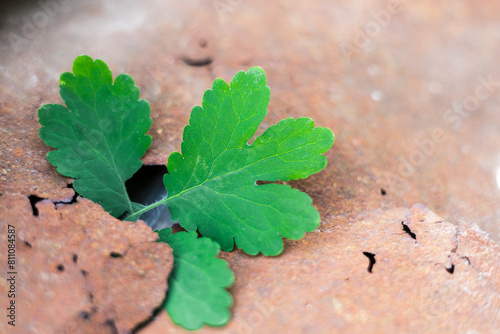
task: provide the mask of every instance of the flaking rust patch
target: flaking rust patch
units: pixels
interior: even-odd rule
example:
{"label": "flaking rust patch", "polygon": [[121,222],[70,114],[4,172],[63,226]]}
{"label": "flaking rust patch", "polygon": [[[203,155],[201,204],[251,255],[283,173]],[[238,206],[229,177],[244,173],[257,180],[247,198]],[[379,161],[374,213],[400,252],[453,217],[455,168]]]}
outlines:
{"label": "flaking rust patch", "polygon": [[[98,205],[86,199],[79,200],[77,204],[60,206],[56,209],[51,201],[43,201],[36,203],[39,215],[34,217],[28,196],[18,194],[0,196],[1,214],[5,223],[0,226],[0,249],[7,254],[7,225],[14,225],[16,230],[16,260],[17,281],[16,289],[20,292],[15,302],[20,313],[16,327],[21,332],[29,332],[36,327],[39,333],[72,333],[76,328],[83,333],[127,333],[148,319],[165,298],[168,277],[173,263],[172,250],[166,243],[156,243],[157,234],[141,221],[134,223],[121,221],[112,217]],[[2,298],[7,295],[7,286],[3,279],[0,284]],[[7,332],[6,322],[0,322],[0,332]],[[8,272],[6,262],[2,260],[1,271]],[[112,257],[111,253],[120,253],[122,257]]]}

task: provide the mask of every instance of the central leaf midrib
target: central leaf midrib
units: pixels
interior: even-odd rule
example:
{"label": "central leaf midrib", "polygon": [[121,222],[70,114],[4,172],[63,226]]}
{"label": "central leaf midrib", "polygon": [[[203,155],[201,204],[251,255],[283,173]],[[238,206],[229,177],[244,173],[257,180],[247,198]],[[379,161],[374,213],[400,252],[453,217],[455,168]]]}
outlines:
{"label": "central leaf midrib", "polygon": [[[99,121],[99,129],[104,139],[105,147],[110,158],[110,162],[112,163],[113,171],[116,175],[119,181],[120,186],[123,194],[127,202],[126,204],[131,212],[133,212],[132,204],[129,197],[126,189],[125,182],[122,178],[118,170],[117,165],[115,161],[114,156],[111,151],[110,146],[107,140],[107,138],[102,127],[102,119],[97,109],[97,95],[91,82],[90,86],[94,94],[95,105],[92,109],[98,117]],[[91,77],[88,67],[85,65],[86,70],[89,78]],[[77,93],[83,103],[86,104],[85,101],[80,95],[76,89]],[[113,96],[114,94],[112,90],[112,85],[110,85],[110,91]],[[101,74],[101,82],[102,80],[102,72]]]}
{"label": "central leaf midrib", "polygon": [[261,159],[253,162],[249,164],[234,170],[214,177],[212,178],[208,178],[204,181],[199,184],[188,189],[185,189],[181,191],[181,192],[177,194],[162,200],[163,204],[174,198],[182,195],[195,189],[203,186],[208,182],[224,177],[242,170],[251,166],[255,164],[266,160],[275,157],[291,152],[292,150],[291,151],[281,152]]}
{"label": "central leaf midrib", "polygon": [[[238,114],[238,121],[234,127],[225,148],[221,151],[213,161],[209,171],[206,175],[210,175],[212,171],[216,161],[227,151],[236,130],[242,121],[241,120],[241,114],[243,110],[248,98],[254,91],[255,82],[253,84],[248,93],[243,100],[243,102]],[[219,105],[217,112],[217,119],[216,123],[214,127],[214,133],[217,128],[221,114],[221,109],[223,105],[225,100],[229,99],[233,102],[232,98],[233,94],[237,92],[242,95],[240,89],[232,91],[231,95],[226,96]],[[212,136],[211,141],[211,145],[210,145],[212,156],[213,158],[213,146],[214,136]],[[186,185],[187,185],[191,179],[191,178],[194,173],[194,168],[192,173]],[[202,184],[198,185],[201,186],[210,180],[206,179]],[[184,192],[185,186],[181,192],[182,193]],[[231,86],[229,91],[231,92]]]}
{"label": "central leaf midrib", "polygon": [[[208,178],[202,182],[188,189],[183,188],[180,192],[170,197],[165,198],[146,207],[138,211],[131,215],[126,218],[127,220],[131,216],[139,218],[142,214],[158,206],[165,204],[169,201],[176,198],[205,185],[206,183],[231,174],[239,171],[243,169],[247,168],[252,165],[266,160],[274,157],[278,157],[281,155],[286,154],[300,148],[295,148],[288,151],[282,152],[269,156],[253,162],[249,164],[232,171],[212,178]],[[315,143],[309,143],[306,145],[312,145]],[[246,146],[247,149],[253,146]],[[245,149],[244,147],[239,149]],[[226,152],[227,150],[223,151]]]}
{"label": "central leaf midrib", "polygon": [[[241,113],[246,103],[249,96],[254,92],[255,83],[254,81],[251,88],[250,88],[248,93],[243,100],[243,102],[239,113],[238,114],[238,122],[234,127],[225,149],[221,151],[218,155],[213,161],[207,174],[207,179],[201,183],[193,187],[186,190],[185,185],[181,192],[171,197],[167,197],[164,203],[171,199],[179,196],[190,191],[202,186],[206,183],[213,180],[230,174],[236,172],[240,170],[248,167],[255,163],[266,159],[262,159],[253,163],[238,169],[218,176],[208,180],[208,177],[211,173],[216,162],[224,153],[228,151],[228,148],[231,143],[232,138],[238,126],[241,122]],[[219,104],[219,108],[217,111],[218,118],[214,129],[215,130],[218,124],[220,118],[221,110],[223,102]],[[232,98],[232,93],[230,95],[224,98],[223,101]],[[241,95],[241,91],[238,89],[232,92],[233,94],[237,92]],[[193,172],[190,177],[186,185],[188,184],[191,178],[194,173],[194,167]],[[246,148],[251,148],[247,144]],[[213,144],[213,136],[211,142]],[[244,149],[243,147],[238,149]],[[213,157],[213,150],[212,155]],[[212,150],[212,144],[211,147]]]}

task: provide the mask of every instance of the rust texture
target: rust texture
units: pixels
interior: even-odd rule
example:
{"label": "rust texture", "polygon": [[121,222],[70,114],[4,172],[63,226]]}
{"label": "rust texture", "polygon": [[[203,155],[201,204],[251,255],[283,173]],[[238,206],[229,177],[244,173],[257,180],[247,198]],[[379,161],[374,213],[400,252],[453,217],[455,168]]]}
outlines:
{"label": "rust texture", "polygon": [[[409,210],[396,209],[367,212],[353,218],[343,215],[325,217],[320,228],[299,242],[289,241],[283,254],[275,258],[252,257],[238,251],[224,254],[235,273],[236,280],[231,292],[235,295],[234,318],[222,333],[408,333],[416,332],[455,333],[475,332],[480,333],[493,333],[498,324],[500,313],[500,247],[475,225],[463,222],[456,226],[444,220],[422,205],[416,205]],[[145,334],[160,333],[163,327],[174,333],[185,333],[172,324],[168,316],[160,314],[155,323],[144,330]],[[363,252],[373,254],[376,261],[369,273],[370,260]],[[214,333],[219,329],[205,328],[199,332]],[[410,229],[416,239],[403,229],[403,221]]]}
{"label": "rust texture", "polygon": [[[159,282],[168,275],[169,250],[152,242],[155,236],[142,222],[133,227],[110,217],[96,205],[84,200],[54,209],[52,202],[72,200],[71,180],[60,176],[44,157],[49,150],[38,137],[37,109],[44,103],[59,103],[58,76],[69,69],[76,55],[85,54],[105,60],[115,75],[129,72],[151,106],[153,144],[143,160],[148,164],[165,164],[171,152],[180,150],[183,127],[188,123],[191,107],[201,104],[203,94],[217,76],[229,81],[237,71],[260,65],[266,72],[271,92],[269,112],[257,133],[286,117],[310,117],[336,134],[336,142],[327,155],[329,163],[325,170],[305,180],[289,183],[310,195],[323,218],[319,229],[298,241],[286,241],[284,254],[273,258],[247,256],[238,251],[222,254],[235,272],[233,319],[227,327],[201,331],[237,333],[331,333],[404,332],[496,333],[500,327],[499,283],[500,191],[495,176],[499,173],[500,75],[498,68],[500,3],[486,0],[472,2],[400,1],[214,1],[59,1],[49,10],[38,2],[21,1],[0,5],[0,215],[4,221],[18,223],[20,237],[40,240],[44,246],[18,246],[23,272],[22,290],[27,304],[19,322],[46,332],[79,329],[92,333],[130,330],[162,303]],[[139,333],[183,332],[163,312]],[[32,216],[28,195],[48,199],[38,203],[39,217]],[[28,23],[40,18],[43,12],[49,17],[31,30]],[[72,254],[78,250],[78,264],[72,263]],[[12,32],[23,39],[12,42]],[[64,263],[64,273],[53,266]],[[109,257],[110,252],[120,253],[123,257]],[[99,245],[94,250],[91,235]],[[86,278],[79,271],[89,269]],[[125,285],[130,293],[120,293]]]}
{"label": "rust texture", "polygon": [[[164,299],[167,288],[167,279],[173,263],[172,251],[168,245],[156,242],[157,235],[141,221],[134,223],[120,221],[106,214],[100,206],[85,199],[71,205],[56,205],[48,200],[37,203],[38,216],[34,216],[28,197],[19,195],[5,195],[0,198],[0,204],[3,209],[2,218],[3,223],[0,227],[0,249],[7,254],[7,229],[10,224],[16,227],[16,302],[17,310],[16,331],[22,333],[128,333],[151,316]],[[0,283],[2,307],[7,301],[8,283],[4,278]],[[0,332],[4,333],[11,329],[3,320],[0,324]],[[0,266],[3,273],[9,272],[6,261],[2,261]]]}

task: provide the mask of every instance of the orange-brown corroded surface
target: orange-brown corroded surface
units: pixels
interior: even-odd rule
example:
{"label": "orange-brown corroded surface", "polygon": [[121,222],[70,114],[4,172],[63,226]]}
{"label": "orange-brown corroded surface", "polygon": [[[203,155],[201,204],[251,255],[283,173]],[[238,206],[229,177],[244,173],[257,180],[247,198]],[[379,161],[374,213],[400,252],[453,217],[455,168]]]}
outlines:
{"label": "orange-brown corroded surface", "polygon": [[[129,72],[151,106],[153,144],[143,160],[149,164],[166,163],[170,152],[181,149],[182,131],[192,107],[201,103],[203,93],[217,76],[229,81],[237,71],[258,65],[265,69],[272,94],[268,114],[258,132],[286,117],[312,117],[317,125],[332,128],[337,140],[327,155],[330,164],[319,174],[290,184],[309,194],[323,219],[320,228],[299,241],[286,241],[284,254],[274,258],[250,257],[237,251],[222,254],[235,272],[233,320],[226,328],[202,330],[243,333],[320,333],[413,332],[498,333],[499,321],[498,242],[500,238],[500,73],[498,69],[500,1],[355,1],[224,0],[202,1],[102,1],[22,0],[0,4],[0,216],[5,222],[27,222],[34,227],[50,226],[62,248],[60,252],[48,241],[44,253],[26,259],[21,290],[29,297],[42,290],[40,277],[69,280],[55,285],[68,293],[54,295],[54,290],[46,289],[47,296],[57,301],[51,306],[38,299],[19,313],[19,323],[39,327],[65,324],[97,333],[111,328],[109,318],[124,332],[139,320],[134,311],[145,297],[156,295],[156,307],[161,304],[160,292],[137,290],[127,280],[143,270],[146,278],[157,270],[133,266],[136,259],[158,251],[152,235],[141,222],[136,228],[144,231],[129,237],[133,247],[121,258],[109,258],[109,251],[126,252],[111,246],[132,228],[113,219],[88,200],[53,210],[51,201],[37,203],[41,214],[34,218],[26,196],[35,195],[55,201],[70,201],[74,192],[66,185],[72,181],[59,175],[44,157],[49,150],[38,137],[37,109],[44,103],[60,103],[57,84],[60,73],[70,70],[76,55],[85,54],[105,60],[115,75]],[[99,245],[104,249],[93,272],[89,267],[87,278],[78,274],[86,253],[93,254],[90,247],[82,248],[74,265],[69,250],[82,235],[59,234],[79,224],[90,224],[88,215],[96,210],[94,221],[107,221],[116,233],[101,232]],[[139,331],[148,333],[181,332],[162,311],[156,320]],[[51,259],[66,260],[64,273],[51,266],[47,275],[38,276],[31,266]],[[86,285],[100,267],[99,277],[113,285]],[[19,251],[23,258],[35,250],[20,243]],[[110,298],[117,294],[129,299],[128,305]],[[119,294],[120,285],[131,285],[129,294]],[[368,273],[370,253],[376,261]],[[141,234],[149,236],[149,241],[139,242]],[[92,303],[103,306],[93,314]],[[141,314],[147,318],[153,303]],[[422,203],[439,217],[414,203]],[[0,298],[6,298],[1,284]],[[35,317],[34,308],[44,316]]]}
{"label": "orange-brown corroded surface", "polygon": [[[141,221],[135,223],[119,221],[106,214],[100,206],[84,199],[72,205],[56,205],[48,200],[40,202],[36,205],[38,216],[34,216],[28,198],[20,195],[3,195],[0,199],[0,207],[10,209],[1,216],[4,223],[0,226],[0,248],[3,254],[7,254],[7,228],[14,226],[16,233],[15,293],[16,309],[16,327],[12,328],[4,321],[0,322],[0,333],[15,329],[18,333],[128,333],[150,317],[165,297],[168,276],[173,263],[171,248],[165,244],[156,242],[157,235]],[[7,299],[7,292],[11,284],[2,278],[1,282],[3,318],[6,318],[4,305]],[[2,261],[0,267],[3,273],[9,272],[6,261]]]}
{"label": "orange-brown corroded surface", "polygon": [[[319,228],[300,242],[288,242],[284,253],[276,258],[253,257],[237,252],[223,254],[235,272],[236,280],[232,290],[236,298],[233,321],[222,330],[205,328],[201,333],[467,333],[493,333],[500,327],[500,247],[474,224],[462,222],[456,226],[447,222],[423,206],[417,205],[405,213],[404,209],[368,212],[356,217],[336,216],[326,217]],[[188,333],[173,325],[167,315],[160,315],[152,325],[144,330],[142,334],[160,333],[167,328],[169,333]],[[370,267],[370,253],[376,262]],[[403,228],[403,224],[408,227],[407,233]]]}

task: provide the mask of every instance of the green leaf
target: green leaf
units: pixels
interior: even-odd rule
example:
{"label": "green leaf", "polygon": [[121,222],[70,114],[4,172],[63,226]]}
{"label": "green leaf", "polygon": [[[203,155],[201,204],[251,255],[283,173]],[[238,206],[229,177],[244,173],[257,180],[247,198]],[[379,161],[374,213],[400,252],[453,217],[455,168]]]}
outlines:
{"label": "green leaf", "polygon": [[234,276],[226,261],[216,257],[221,247],[215,242],[207,238],[197,238],[197,232],[179,232],[172,235],[170,227],[157,232],[159,236],[159,242],[165,242],[173,249],[174,261],[174,268],[168,279],[169,286],[165,306],[174,322],[190,330],[199,329],[205,324],[217,326],[225,325],[230,320],[230,312],[228,308],[232,305],[232,298],[225,288],[230,286],[234,280]]}
{"label": "green leaf", "polygon": [[67,107],[57,104],[46,104],[39,109],[39,122],[43,126],[40,130],[40,136],[46,144],[56,149],[48,153],[47,158],[57,169],[59,173],[75,179],[73,187],[80,195],[99,203],[113,216],[118,217],[126,211],[131,212],[140,208],[130,201],[124,184],[142,165],[141,158],[150,145],[153,138],[146,134],[151,125],[150,108],[147,101],[139,99],[139,91],[130,75],[120,74],[113,83],[112,74],[107,65],[101,60],[94,61],[88,56],[80,56],[75,59],[73,66],[73,74],[66,72],[60,76],[60,94]]}
{"label": "green leaf", "polygon": [[319,225],[320,217],[309,196],[287,185],[269,184],[257,185],[257,181],[285,181],[304,178],[323,169],[328,162],[323,155],[333,144],[334,135],[328,128],[314,127],[314,123],[310,118],[286,119],[271,127],[250,145],[248,143],[266,114],[270,95],[264,71],[260,68],[254,67],[245,72],[238,72],[229,85],[221,79],[216,79],[211,90],[205,91],[202,106],[193,108],[190,120],[183,133],[182,154],[175,152],[170,155],[167,166],[169,174],[164,175],[164,181],[169,197],[161,202],[168,205],[173,221],[179,220],[180,225],[190,232],[198,229],[201,234],[218,242],[223,250],[230,251],[235,244],[249,254],[277,255],[283,250],[283,238],[299,239],[307,232],[314,230]]}

